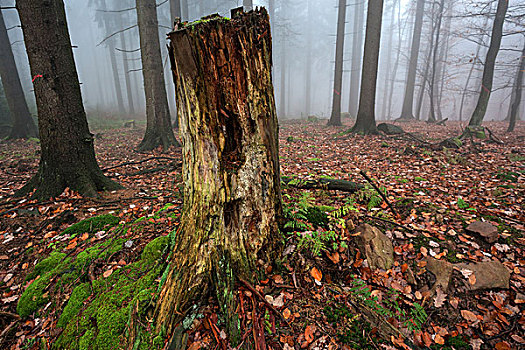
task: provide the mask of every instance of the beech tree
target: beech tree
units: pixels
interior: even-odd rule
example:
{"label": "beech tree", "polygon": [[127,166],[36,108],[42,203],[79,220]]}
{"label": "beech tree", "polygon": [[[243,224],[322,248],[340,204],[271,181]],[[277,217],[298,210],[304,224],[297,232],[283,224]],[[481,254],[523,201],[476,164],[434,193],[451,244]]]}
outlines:
{"label": "beech tree", "polygon": [[419,54],[424,11],[425,5],[425,0],[417,0],[414,29],[412,37],[412,41],[410,57],[404,98],[401,115],[400,119],[410,120],[411,119],[415,119],[413,111],[413,107],[416,75]]}
{"label": "beech tree", "polygon": [[136,6],[140,39],[142,70],[144,81],[144,87],[146,98],[146,111],[147,125],[145,134],[143,139],[138,147],[138,151],[149,151],[161,146],[166,149],[172,146],[178,146],[179,144],[174,135],[171,125],[169,108],[166,91],[158,31],[158,24],[156,2],[155,0],[136,0]]}
{"label": "beech tree", "polygon": [[15,139],[20,138],[37,137],[38,134],[36,126],[31,116],[23,90],[11,46],[2,12],[0,9],[0,77],[9,109],[12,121],[12,126],[9,138]]}
{"label": "beech tree", "polygon": [[357,0],[355,7],[353,19],[353,32],[352,49],[350,87],[349,106],[348,111],[353,118],[357,115],[359,100],[359,93],[361,74],[362,61],[363,33],[364,11],[364,1]]}
{"label": "beech tree", "polygon": [[170,334],[185,311],[209,293],[217,298],[225,320],[230,343],[235,347],[241,340],[236,308],[236,283],[239,279],[252,283],[260,266],[259,259],[270,261],[277,251],[278,233],[278,219],[282,214],[280,187],[278,148],[278,125],[272,83],[271,35],[268,15],[265,8],[247,13],[241,13],[228,20],[218,16],[171,33],[170,55],[176,82],[176,98],[183,152],[184,204],[180,230],[175,237],[171,267],[158,299],[156,310],[157,330],[164,329]]}
{"label": "beech tree", "polygon": [[511,104],[511,108],[510,115],[509,124],[507,132],[511,132],[514,131],[515,126],[519,111],[518,111],[521,101],[522,93],[523,77],[523,73],[525,69],[525,41],[519,62],[519,66],[516,78],[515,85],[515,97]]}
{"label": "beech tree", "polygon": [[356,122],[351,131],[355,133],[371,134],[377,133],[375,117],[375,107],[379,52],[381,32],[381,27],[383,7],[383,0],[370,0],[368,5],[364,51],[359,106]]}
{"label": "beech tree", "polygon": [[95,158],[93,134],[89,132],[85,110],[83,106],[81,92],[70,40],[63,0],[36,1],[32,0],[17,0],[16,4],[21,22],[32,75],[38,113],[41,150],[39,169],[29,182],[16,195],[24,195],[36,189],[33,197],[40,199],[47,199],[60,195],[67,186],[85,196],[97,197],[97,191],[120,189],[121,186],[105,177],[99,167]]}
{"label": "beech tree", "polygon": [[334,80],[334,85],[332,93],[333,97],[331,117],[327,125],[336,126],[341,126],[341,96],[343,72],[344,43],[345,37],[346,6],[346,0],[339,0],[336,45],[335,61]]}
{"label": "beech tree", "polygon": [[481,86],[477,104],[469,122],[469,126],[474,127],[481,126],[483,120],[486,112],[492,88],[495,64],[501,43],[503,31],[503,26],[508,6],[508,0],[498,0],[498,4],[494,21],[490,43],[485,61]]}

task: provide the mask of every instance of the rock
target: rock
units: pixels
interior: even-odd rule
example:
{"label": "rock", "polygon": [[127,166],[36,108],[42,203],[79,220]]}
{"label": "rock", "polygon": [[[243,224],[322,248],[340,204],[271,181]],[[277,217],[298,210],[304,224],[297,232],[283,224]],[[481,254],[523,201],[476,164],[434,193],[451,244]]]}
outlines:
{"label": "rock", "polygon": [[405,133],[403,129],[400,127],[392,124],[386,123],[381,123],[377,125],[377,129],[382,132],[383,132],[388,135],[398,135],[403,134]]}
{"label": "rock", "polygon": [[371,268],[380,268],[386,270],[390,269],[392,267],[394,260],[394,252],[391,240],[378,229],[375,227],[368,224],[364,224],[357,227],[356,232],[360,234],[357,237],[357,243],[362,255],[366,257],[368,264]]}
{"label": "rock", "polygon": [[490,223],[486,222],[479,221],[475,221],[469,225],[466,229],[467,232],[478,234],[480,236],[488,243],[494,243],[498,240],[499,236],[498,229]]}
{"label": "rock", "polygon": [[439,287],[442,291],[446,292],[448,289],[452,274],[453,270],[453,265],[445,260],[438,260],[434,258],[429,258],[426,265],[427,271],[431,272],[435,276],[436,280],[432,288],[433,292]]}
{"label": "rock", "polygon": [[[510,280],[510,271],[501,263],[497,261],[491,261],[487,262],[481,262],[473,264],[460,263],[453,266],[460,270],[470,270],[475,277],[476,278],[469,278],[466,283],[467,288],[472,291],[486,289],[501,288],[508,289]],[[473,285],[470,281],[475,282]]]}

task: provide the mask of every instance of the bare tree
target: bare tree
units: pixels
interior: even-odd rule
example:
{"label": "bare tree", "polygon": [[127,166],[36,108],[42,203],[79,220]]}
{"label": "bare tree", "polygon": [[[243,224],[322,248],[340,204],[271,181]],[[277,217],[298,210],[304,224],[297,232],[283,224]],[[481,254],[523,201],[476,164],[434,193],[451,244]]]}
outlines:
{"label": "bare tree", "polygon": [[348,110],[351,116],[355,117],[357,115],[359,100],[359,93],[361,74],[362,61],[363,33],[364,11],[364,1],[356,0],[356,1],[353,19],[354,23],[353,30],[352,53],[351,64],[351,70],[349,98],[349,108]]}
{"label": "bare tree", "polygon": [[515,92],[515,98],[511,106],[511,111],[508,129],[507,128],[507,132],[511,132],[514,131],[515,125],[518,117],[520,102],[521,104],[522,93],[523,77],[523,73],[525,69],[525,42],[524,40],[523,48],[520,59],[518,71],[515,84],[516,87]]}
{"label": "bare tree", "polygon": [[346,10],[346,0],[339,0],[336,45],[335,61],[334,80],[332,110],[331,117],[327,125],[336,126],[341,126],[341,94],[342,86],[343,64],[345,32]]}
{"label": "bare tree", "polygon": [[0,10],[0,76],[13,123],[9,137],[15,139],[19,138],[38,137],[37,129],[31,116],[23,90],[12,50],[6,26],[3,17],[2,10]]}
{"label": "bare tree", "polygon": [[477,104],[469,122],[469,126],[475,127],[480,126],[484,118],[492,89],[495,63],[500,47],[502,38],[504,21],[508,6],[508,0],[498,0],[498,4],[494,21],[492,32],[491,39],[484,66],[481,88]]}
{"label": "bare tree", "polygon": [[409,67],[401,115],[400,119],[414,119],[413,110],[413,102],[415,87],[415,83],[419,52],[424,10],[425,6],[425,0],[417,0],[414,30],[412,38],[411,52],[410,56]]}
{"label": "bare tree", "polygon": [[368,4],[367,20],[364,51],[361,86],[359,104],[359,108],[356,122],[351,131],[355,133],[359,133],[368,134],[377,133],[375,117],[376,83],[377,85],[378,63],[381,33],[381,27],[383,7],[383,0],[370,0]]}
{"label": "bare tree", "polygon": [[390,119],[390,115],[387,116],[386,114],[388,102],[389,82],[391,79],[395,79],[395,74],[390,74],[393,73],[391,68],[392,60],[392,51],[394,29],[395,17],[395,11],[399,1],[397,0],[393,0],[391,6],[390,23],[388,27],[388,38],[386,52],[387,60],[385,70],[385,77],[383,85],[383,98],[381,106],[381,117],[386,119]]}
{"label": "bare tree", "polygon": [[119,189],[119,185],[104,176],[95,159],[93,134],[89,132],[85,111],[83,106],[81,92],[70,40],[63,0],[36,1],[32,0],[17,0],[16,4],[23,29],[24,38],[32,74],[35,78],[34,87],[38,112],[41,147],[39,170],[33,177],[16,195],[24,195],[36,188],[33,197],[46,200],[59,195],[68,187],[86,196],[97,196],[97,191]]}
{"label": "bare tree", "polygon": [[436,73],[438,65],[438,52],[440,45],[441,28],[444,9],[445,0],[441,0],[437,4],[438,8],[435,28],[433,28],[433,33],[435,33],[435,40],[433,39],[432,57],[431,74],[429,82],[430,113],[429,120],[431,122],[436,122],[435,102],[436,88]]}
{"label": "bare tree", "polygon": [[155,0],[136,0],[136,6],[139,29],[143,78],[144,78],[144,87],[146,98],[146,111],[147,123],[146,132],[143,139],[138,147],[139,151],[149,151],[161,146],[165,149],[179,144],[174,135],[172,130],[164,77],[158,30],[158,25],[156,4]]}

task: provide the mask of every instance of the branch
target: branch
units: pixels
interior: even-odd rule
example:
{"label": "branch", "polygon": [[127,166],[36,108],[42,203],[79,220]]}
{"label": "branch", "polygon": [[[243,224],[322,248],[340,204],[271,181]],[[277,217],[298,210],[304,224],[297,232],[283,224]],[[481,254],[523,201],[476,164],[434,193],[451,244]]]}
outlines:
{"label": "branch", "polygon": [[151,157],[140,161],[136,161],[126,162],[113,166],[101,169],[104,172],[120,167],[126,166],[129,165],[135,165],[143,163],[152,160],[165,160],[178,161],[179,159],[168,157]]}
{"label": "branch", "polygon": [[392,205],[391,204],[384,193],[379,189],[368,175],[362,170],[361,169],[360,173],[373,187],[376,191],[385,201],[394,214],[399,217],[399,215]]}
{"label": "branch", "polygon": [[123,32],[134,28],[138,26],[137,24],[131,26],[118,31],[112,34],[105,38],[98,44],[97,43],[97,47],[99,46],[106,41],[116,35]]}
{"label": "branch", "polygon": [[139,52],[140,50],[140,48],[139,48],[132,50],[126,50],[118,48],[115,48],[115,50],[122,52],[130,53]]}

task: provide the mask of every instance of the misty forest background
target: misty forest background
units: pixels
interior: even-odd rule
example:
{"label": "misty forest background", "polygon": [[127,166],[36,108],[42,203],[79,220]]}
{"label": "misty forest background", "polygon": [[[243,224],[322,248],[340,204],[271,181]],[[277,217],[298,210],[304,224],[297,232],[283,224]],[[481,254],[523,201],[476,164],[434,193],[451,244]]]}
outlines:
{"label": "misty forest background", "polygon": [[[92,127],[114,123],[130,119],[145,119],[145,106],[136,11],[131,10],[135,1],[77,0],[65,0],[71,38],[85,106]],[[413,105],[414,115],[421,120],[428,120],[431,112],[430,85],[434,85],[436,98],[433,103],[437,119],[469,120],[480,92],[484,61],[488,48],[496,5],[495,1],[456,1],[444,0],[440,2],[426,1],[424,12]],[[311,115],[329,119],[332,109],[337,21],[340,0],[297,1],[270,0],[266,1],[254,1],[254,6],[268,6],[272,21],[274,77],[278,118],[305,118]],[[384,3],[376,101],[376,120],[390,120],[400,117],[407,76],[415,15],[416,1],[388,0]],[[501,46],[494,71],[494,82],[485,120],[504,120],[508,117],[524,40],[522,19],[525,12],[525,4],[514,0],[508,7]],[[357,112],[367,6],[367,1],[347,0],[341,96],[341,111],[355,116]],[[36,111],[28,62],[17,12],[4,9],[3,14],[23,87],[31,112],[36,118]],[[215,12],[228,17],[230,8],[242,5],[242,1],[200,0],[196,1],[181,1],[182,21],[190,21]],[[166,34],[171,29],[170,2],[161,0],[158,4],[159,36],[161,43],[166,43]],[[162,50],[168,96],[173,120],[175,116],[174,90],[166,50]],[[11,124],[6,101],[0,88],[0,124]],[[518,109],[522,115],[525,103]],[[3,1],[1,6],[7,6],[10,1]],[[432,65],[435,54],[437,65]]]}

